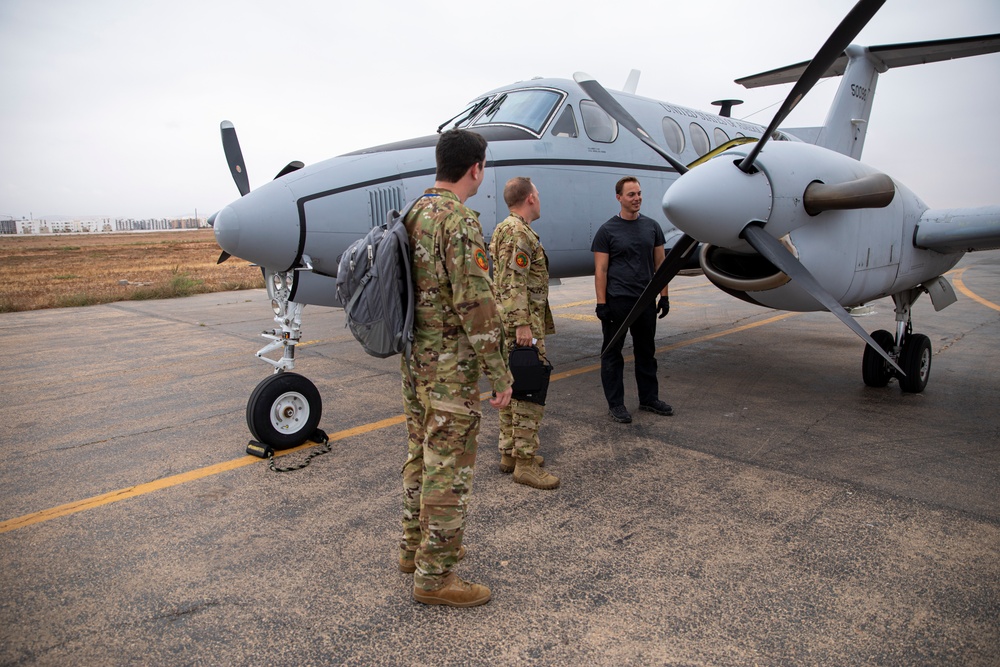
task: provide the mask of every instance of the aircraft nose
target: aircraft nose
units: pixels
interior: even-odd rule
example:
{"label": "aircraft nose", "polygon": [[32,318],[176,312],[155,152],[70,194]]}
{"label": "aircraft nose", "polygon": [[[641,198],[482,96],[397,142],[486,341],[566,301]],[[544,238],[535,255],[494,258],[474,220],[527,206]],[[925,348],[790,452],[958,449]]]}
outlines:
{"label": "aircraft nose", "polygon": [[722,156],[695,168],[683,175],[667,189],[662,202],[664,213],[675,226],[701,242],[731,248],[747,245],[739,236],[750,220],[768,221],[771,212],[772,194],[769,180],[763,172],[747,174],[738,169],[731,156]]}
{"label": "aircraft nose", "polygon": [[217,242],[222,249],[232,255],[275,271],[291,269],[297,260],[301,230],[297,208],[293,194],[280,181],[274,181],[251,192],[222,209],[215,217],[214,231]]}
{"label": "aircraft nose", "polygon": [[215,214],[213,227],[216,240],[219,246],[229,254],[238,256],[239,240],[239,222],[238,215],[230,205]]}

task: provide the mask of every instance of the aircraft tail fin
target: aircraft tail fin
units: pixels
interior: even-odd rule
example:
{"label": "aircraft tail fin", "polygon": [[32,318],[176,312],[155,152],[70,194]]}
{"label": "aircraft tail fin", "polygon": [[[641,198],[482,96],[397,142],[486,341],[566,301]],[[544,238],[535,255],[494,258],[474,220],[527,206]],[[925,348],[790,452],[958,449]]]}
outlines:
{"label": "aircraft tail fin", "polygon": [[641,71],[636,69],[632,69],[622,90],[627,93],[635,94],[636,92]]}
{"label": "aircraft tail fin", "polygon": [[[816,144],[857,159],[861,156],[873,102],[878,75],[892,68],[1000,52],[1000,34],[987,35],[941,40],[862,47],[853,44],[832,64],[823,77],[844,76],[823,126],[817,135],[814,131],[798,134],[793,129],[787,132],[807,141],[813,139]],[[795,82],[808,65],[808,61],[735,80],[739,84],[751,88]]]}

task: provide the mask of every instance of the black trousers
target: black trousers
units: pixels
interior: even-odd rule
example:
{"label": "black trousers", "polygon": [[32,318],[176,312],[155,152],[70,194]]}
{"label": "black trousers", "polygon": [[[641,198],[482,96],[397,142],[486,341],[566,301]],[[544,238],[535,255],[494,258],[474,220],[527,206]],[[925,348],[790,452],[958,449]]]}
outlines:
{"label": "black trousers", "polygon": [[[628,328],[632,338],[635,361],[635,373],[640,405],[651,404],[658,399],[657,363],[655,357],[656,308],[654,304],[650,304]],[[609,407],[624,405],[624,386],[623,381],[624,363],[623,350],[625,337],[603,355],[601,361],[601,377],[604,391]],[[606,348],[609,342],[634,306],[636,299],[607,297],[606,302],[611,314],[611,321],[601,321],[604,340],[602,349]]]}

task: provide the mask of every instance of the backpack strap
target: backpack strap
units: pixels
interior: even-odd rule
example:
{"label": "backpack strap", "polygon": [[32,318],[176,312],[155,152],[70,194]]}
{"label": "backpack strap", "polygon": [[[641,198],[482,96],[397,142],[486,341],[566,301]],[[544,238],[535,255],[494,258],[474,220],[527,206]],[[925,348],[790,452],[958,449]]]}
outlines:
{"label": "backpack strap", "polygon": [[[414,341],[413,331],[415,306],[412,270],[410,259],[409,237],[405,225],[405,220],[418,200],[422,198],[422,196],[410,201],[396,219],[400,222],[394,231],[398,236],[401,247],[405,249],[407,261],[403,261],[406,287],[407,306],[404,318],[404,348],[402,353],[411,389],[415,392],[416,388],[410,360]],[[390,222],[394,220],[393,212],[389,214]]]}

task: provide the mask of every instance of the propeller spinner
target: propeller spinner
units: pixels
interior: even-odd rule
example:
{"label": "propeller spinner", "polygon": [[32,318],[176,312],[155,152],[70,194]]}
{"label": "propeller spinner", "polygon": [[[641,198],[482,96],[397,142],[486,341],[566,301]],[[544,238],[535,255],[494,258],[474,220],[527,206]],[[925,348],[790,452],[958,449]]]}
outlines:
{"label": "propeller spinner", "polygon": [[[768,175],[755,166],[767,141],[780,124],[829,68],[886,0],[860,0],[823,45],[783,103],[760,140],[737,163],[720,156],[691,172],[660,147],[632,116],[595,80],[580,72],[573,77],[606,113],[659,154],[681,174],[664,196],[664,212],[685,234],[677,241],[610,343],[609,348],[622,338],[635,318],[654,301],[657,295],[679,271],[684,259],[691,254],[699,241],[746,251],[752,249],[767,259],[849,327],[901,374],[902,370],[885,350],[873,340],[795,257],[784,248],[778,239],[792,230],[777,223],[772,230],[766,227],[773,205],[773,190]],[[890,178],[858,179],[852,186],[814,189],[812,198],[816,212],[833,208],[862,208],[888,205],[894,192]],[[844,189],[854,194],[843,197]]]}

